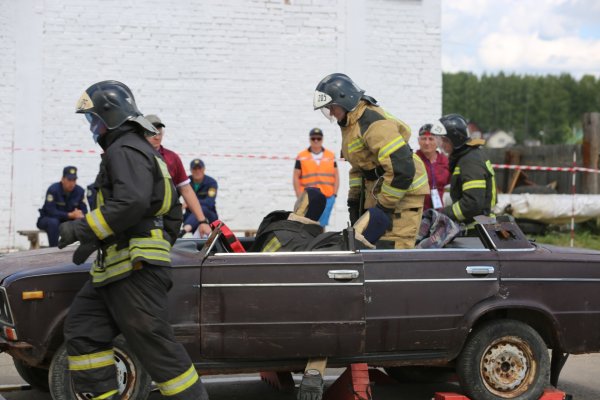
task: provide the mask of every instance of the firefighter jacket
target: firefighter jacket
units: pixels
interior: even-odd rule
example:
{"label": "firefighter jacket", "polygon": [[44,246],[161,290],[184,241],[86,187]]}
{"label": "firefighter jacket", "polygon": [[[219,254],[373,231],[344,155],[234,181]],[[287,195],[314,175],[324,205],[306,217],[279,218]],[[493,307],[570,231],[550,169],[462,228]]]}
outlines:
{"label": "firefighter jacket", "polygon": [[97,197],[97,207],[88,213],[82,223],[101,243],[101,251],[91,267],[92,283],[96,286],[101,286],[129,275],[133,270],[141,267],[143,262],[160,266],[170,266],[170,249],[176,238],[181,222],[181,209],[172,180],[165,163],[141,134],[130,128],[123,132],[111,131],[103,142],[105,148],[95,185],[98,190]]}
{"label": "firefighter jacket", "polygon": [[323,233],[323,229],[318,222],[298,215],[288,211],[273,211],[265,217],[258,228],[255,240],[250,251],[253,252],[272,252],[295,251],[301,251],[305,250],[311,241],[320,234]]}
{"label": "firefighter jacket", "polygon": [[413,153],[408,143],[410,136],[410,128],[401,121],[389,114],[379,107],[362,100],[354,111],[348,112],[346,119],[340,122],[342,133],[342,155],[351,165],[349,180],[350,186],[348,199],[359,199],[363,179],[380,181],[376,188],[377,201],[384,207],[391,209],[395,209],[400,201],[408,194],[425,195],[429,193],[427,173],[423,163],[419,157]]}
{"label": "firefighter jacket", "polygon": [[329,150],[323,149],[323,155],[319,162],[314,159],[309,148],[299,153],[296,159],[299,164],[299,168],[301,172],[300,177],[300,185],[303,191],[307,187],[315,187],[319,188],[325,197],[330,197],[334,195],[335,185],[336,167],[335,155]]}
{"label": "firefighter jacket", "polygon": [[470,142],[450,155],[450,170],[452,174],[450,184],[450,193],[453,204],[443,208],[443,212],[453,220],[469,224],[473,221],[473,217],[479,215],[490,215],[496,203],[496,190],[494,169],[481,146],[484,142],[477,139]]}

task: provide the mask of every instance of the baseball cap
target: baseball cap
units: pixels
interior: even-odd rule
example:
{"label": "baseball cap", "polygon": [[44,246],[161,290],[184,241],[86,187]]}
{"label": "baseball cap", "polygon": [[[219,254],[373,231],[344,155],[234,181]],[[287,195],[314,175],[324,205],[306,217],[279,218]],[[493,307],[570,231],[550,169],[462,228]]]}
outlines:
{"label": "baseball cap", "polygon": [[204,168],[205,166],[204,162],[200,159],[196,158],[198,159],[193,159],[190,164],[190,169],[199,168]]}
{"label": "baseball cap", "polygon": [[323,133],[321,129],[319,128],[312,128],[309,133],[309,137],[316,136],[318,136],[323,137]]}
{"label": "baseball cap", "polygon": [[166,127],[166,126],[157,115],[153,114],[150,114],[145,116],[146,120],[147,120],[151,123],[156,127]]}
{"label": "baseball cap", "polygon": [[77,168],[74,166],[65,166],[63,170],[63,177],[64,177],[70,180],[74,180],[77,179]]}

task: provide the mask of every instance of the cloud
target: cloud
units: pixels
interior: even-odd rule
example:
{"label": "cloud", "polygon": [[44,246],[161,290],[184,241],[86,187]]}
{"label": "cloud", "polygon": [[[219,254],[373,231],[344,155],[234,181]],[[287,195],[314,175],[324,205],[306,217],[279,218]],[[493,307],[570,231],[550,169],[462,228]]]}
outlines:
{"label": "cloud", "polygon": [[520,73],[552,73],[569,72],[576,76],[580,76],[586,73],[596,75],[600,74],[600,23],[600,2],[592,0],[506,0],[502,1],[482,0],[442,0],[442,38],[443,42],[442,67],[445,72],[453,72],[463,70],[477,73],[506,71]]}
{"label": "cloud", "polygon": [[548,40],[541,39],[537,34],[524,35],[492,33],[481,40],[478,51],[482,67],[487,70],[498,70],[511,71],[528,70],[551,73],[569,72],[574,71],[577,75],[586,73],[597,74],[600,70],[600,39],[592,40],[575,37],[565,37]]}

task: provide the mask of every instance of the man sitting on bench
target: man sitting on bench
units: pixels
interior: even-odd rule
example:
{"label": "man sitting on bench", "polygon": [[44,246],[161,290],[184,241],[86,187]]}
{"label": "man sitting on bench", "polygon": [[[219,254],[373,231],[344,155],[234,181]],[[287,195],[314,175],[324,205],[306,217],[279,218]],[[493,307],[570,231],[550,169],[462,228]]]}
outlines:
{"label": "man sitting on bench", "polygon": [[84,201],[85,193],[83,188],[76,184],[77,180],[77,168],[73,166],[68,166],[63,169],[63,175],[60,181],[50,185],[47,191],[44,206],[39,210],[40,214],[37,223],[37,227],[42,230],[46,231],[50,247],[57,247],[59,236],[59,225],[63,222],[83,218],[87,212],[87,207]]}

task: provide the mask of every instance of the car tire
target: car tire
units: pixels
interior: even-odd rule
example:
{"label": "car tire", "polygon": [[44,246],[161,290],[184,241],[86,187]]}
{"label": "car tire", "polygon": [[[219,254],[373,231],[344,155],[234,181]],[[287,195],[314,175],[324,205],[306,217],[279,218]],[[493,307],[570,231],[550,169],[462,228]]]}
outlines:
{"label": "car tire", "polygon": [[386,373],[395,380],[401,383],[443,383],[447,382],[453,378],[455,374],[454,368],[452,368],[425,366],[402,366],[400,367],[388,367],[384,368]]}
{"label": "car tire", "polygon": [[[119,336],[113,342],[114,348],[119,392],[121,400],[146,400],[151,390],[151,378],[143,368],[137,357],[133,354],[127,345],[123,337]],[[68,367],[68,359],[65,345],[63,344],[55,354],[51,363],[49,373],[49,384],[50,390],[53,400],[84,400],[84,398],[75,394],[72,383]]]}
{"label": "car tire", "polygon": [[484,324],[470,335],[458,359],[457,366],[457,371],[462,389],[469,398],[481,400],[503,400],[507,399],[522,400],[537,400],[541,397],[543,390],[550,385],[550,363],[547,346],[544,341],[534,329],[524,323],[513,320],[499,320]]}
{"label": "car tire", "polygon": [[13,359],[14,365],[16,370],[22,379],[24,380],[35,389],[45,392],[49,392],[49,385],[48,381],[49,377],[49,373],[48,369],[39,368],[30,366],[17,359]]}

